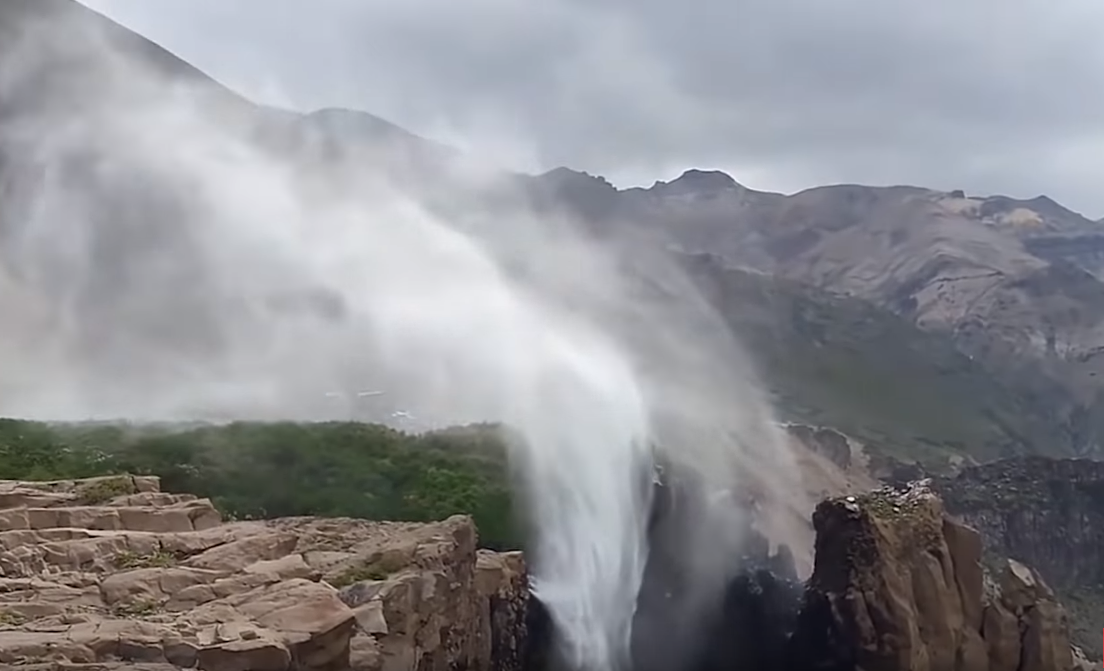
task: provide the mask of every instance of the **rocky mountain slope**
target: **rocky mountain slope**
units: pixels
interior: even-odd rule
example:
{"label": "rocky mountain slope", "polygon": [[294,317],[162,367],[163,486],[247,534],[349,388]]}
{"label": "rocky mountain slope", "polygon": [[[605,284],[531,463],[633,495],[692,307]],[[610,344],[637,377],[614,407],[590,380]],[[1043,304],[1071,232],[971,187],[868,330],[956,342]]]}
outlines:
{"label": "rocky mountain slope", "polygon": [[686,258],[683,266],[751,353],[783,419],[833,427],[871,447],[900,458],[936,462],[963,454],[979,460],[1040,451],[1044,445],[1050,453],[1070,453],[1062,427],[1049,406],[1015,385],[1005,384],[977,360],[961,352],[945,334],[920,330],[907,320],[860,299],[819,290],[797,282],[728,266],[717,256],[697,255]]}
{"label": "rocky mountain slope", "polygon": [[756,270],[838,294],[859,298],[910,321],[923,330],[948,335],[956,348],[986,368],[1000,383],[1051,408],[1062,431],[1052,441],[1078,451],[1094,451],[1100,424],[1101,354],[1104,341],[1104,283],[1101,278],[1100,225],[1044,197],[1021,201],[1002,196],[976,197],[912,187],[827,186],[788,195],[760,192],[744,187],[723,173],[691,170],[671,182],[660,182],[650,188],[618,190],[599,177],[559,169],[541,177],[543,197],[556,199],[595,225],[613,228],[642,227],[686,251],[714,253],[729,265]]}
{"label": "rocky mountain slope", "polygon": [[522,662],[528,592],[521,554],[476,551],[476,529],[469,518],[459,516],[431,524],[376,523],[350,519],[299,518],[225,522],[207,500],[185,495],[160,493],[157,478],[118,476],[74,481],[0,482],[0,662],[7,669],[81,668],[106,670],[199,668],[208,671],[239,671],[425,669],[519,669]]}

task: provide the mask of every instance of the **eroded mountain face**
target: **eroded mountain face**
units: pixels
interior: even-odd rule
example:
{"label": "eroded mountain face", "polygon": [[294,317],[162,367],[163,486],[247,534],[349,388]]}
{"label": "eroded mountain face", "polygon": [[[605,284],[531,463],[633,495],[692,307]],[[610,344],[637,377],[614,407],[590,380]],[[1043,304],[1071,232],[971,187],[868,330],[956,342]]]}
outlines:
{"label": "eroded mountain face", "polygon": [[921,329],[951,336],[956,347],[1024,396],[1044,396],[1064,426],[1072,449],[1093,451],[1100,428],[1099,412],[1104,366],[1104,289],[1100,225],[1044,197],[1020,201],[1002,196],[977,197],[913,187],[875,187],[844,185],[815,188],[788,196],[751,190],[720,173],[690,170],[671,182],[660,182],[650,188],[618,191],[597,178],[557,171],[543,177],[569,207],[609,228],[642,227],[686,251],[716,255],[725,264],[754,270],[870,302],[912,322]]}

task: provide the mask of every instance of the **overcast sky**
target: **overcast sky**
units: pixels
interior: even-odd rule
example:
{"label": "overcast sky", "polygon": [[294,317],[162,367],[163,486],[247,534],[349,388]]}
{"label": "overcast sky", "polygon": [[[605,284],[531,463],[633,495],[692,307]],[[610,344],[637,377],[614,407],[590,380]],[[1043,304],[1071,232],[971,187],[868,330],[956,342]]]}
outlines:
{"label": "overcast sky", "polygon": [[543,169],[562,164],[604,175],[621,186],[671,178],[690,167],[724,169],[749,187],[786,191],[832,182],[899,183],[1026,197],[1044,193],[1095,219],[1104,214],[1104,4],[1099,0],[409,0],[83,0],[87,4],[170,49],[228,85],[259,101],[302,109],[338,106],[370,111],[422,134],[473,148],[523,169]]}

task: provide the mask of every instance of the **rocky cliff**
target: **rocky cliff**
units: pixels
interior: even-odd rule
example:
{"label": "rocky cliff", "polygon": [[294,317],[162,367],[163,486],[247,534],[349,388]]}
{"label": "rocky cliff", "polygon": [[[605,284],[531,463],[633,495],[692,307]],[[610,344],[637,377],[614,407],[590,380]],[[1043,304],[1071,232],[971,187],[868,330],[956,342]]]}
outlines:
{"label": "rocky cliff", "polygon": [[1053,585],[1069,608],[1076,642],[1099,660],[1102,654],[1099,628],[1104,618],[1104,464],[1090,460],[1071,459],[1019,458],[966,467],[955,477],[937,479],[936,483],[950,511],[960,516],[981,533],[991,554],[990,563],[1002,555],[1033,565],[1047,581]]}
{"label": "rocky cliff", "polygon": [[198,668],[206,671],[437,670],[519,670],[525,645],[526,573],[521,554],[476,551],[476,530],[469,517],[457,516],[432,524],[366,522],[352,519],[290,518],[261,521],[224,521],[208,500],[160,492],[158,478],[123,476],[59,482],[0,482],[0,666],[13,669],[157,669]]}
{"label": "rocky cliff", "polygon": [[664,546],[663,526],[685,524],[676,507],[659,510],[653,528],[653,548],[637,618],[634,671],[1066,671],[1095,668],[1071,642],[1067,612],[1039,572],[1014,558],[985,562],[982,535],[945,512],[941,499],[925,480],[897,488],[885,487],[863,495],[842,495],[824,500],[815,510],[816,556],[813,574],[803,587],[797,580],[786,549],[772,550],[763,538],[747,533],[744,555],[731,558],[739,570],[710,608],[689,627],[685,619],[687,579],[665,555],[677,550]]}
{"label": "rocky cliff", "polygon": [[808,584],[791,647],[790,668],[833,670],[1061,671],[1085,662],[1071,647],[1065,611],[1037,572],[1014,560],[1005,560],[998,575],[989,575],[982,563],[982,536],[945,514],[939,497],[922,482],[903,489],[885,488],[864,496],[829,499],[819,505],[814,515],[817,538],[816,568]]}
{"label": "rocky cliff", "polygon": [[[288,518],[263,521],[224,521],[206,499],[160,492],[157,478],[119,476],[56,482],[0,482],[0,665],[14,670],[157,671],[190,668],[212,671],[459,671],[549,668],[547,623],[528,597],[525,564],[520,554],[477,551],[475,525],[463,515],[428,524],[370,522],[350,519]],[[982,535],[946,514],[939,496],[924,482],[824,500],[814,514],[817,562],[802,591],[790,553],[749,532],[745,555],[731,559],[739,569],[694,631],[678,621],[686,579],[663,539],[681,519],[678,506],[660,505],[653,524],[655,562],[649,565],[635,645],[634,668],[697,671],[1066,671],[1093,668],[1070,643],[1067,615],[1041,574],[1018,560],[983,561]],[[543,646],[545,657],[532,657],[532,645]]]}

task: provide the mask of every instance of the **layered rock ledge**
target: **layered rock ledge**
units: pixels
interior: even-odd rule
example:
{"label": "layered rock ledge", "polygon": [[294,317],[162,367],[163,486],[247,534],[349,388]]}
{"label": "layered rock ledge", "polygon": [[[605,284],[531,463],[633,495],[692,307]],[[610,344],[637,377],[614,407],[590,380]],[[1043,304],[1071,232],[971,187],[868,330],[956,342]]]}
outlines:
{"label": "layered rock ledge", "polygon": [[0,481],[0,669],[164,670],[194,668],[210,671],[303,671],[478,670],[512,671],[522,666],[528,593],[525,567],[521,554],[478,551],[475,525],[467,516],[455,516],[436,524],[394,523],[335,518],[289,518],[264,521],[224,521],[208,499],[160,492],[158,478],[122,476],[69,481],[43,482]]}

